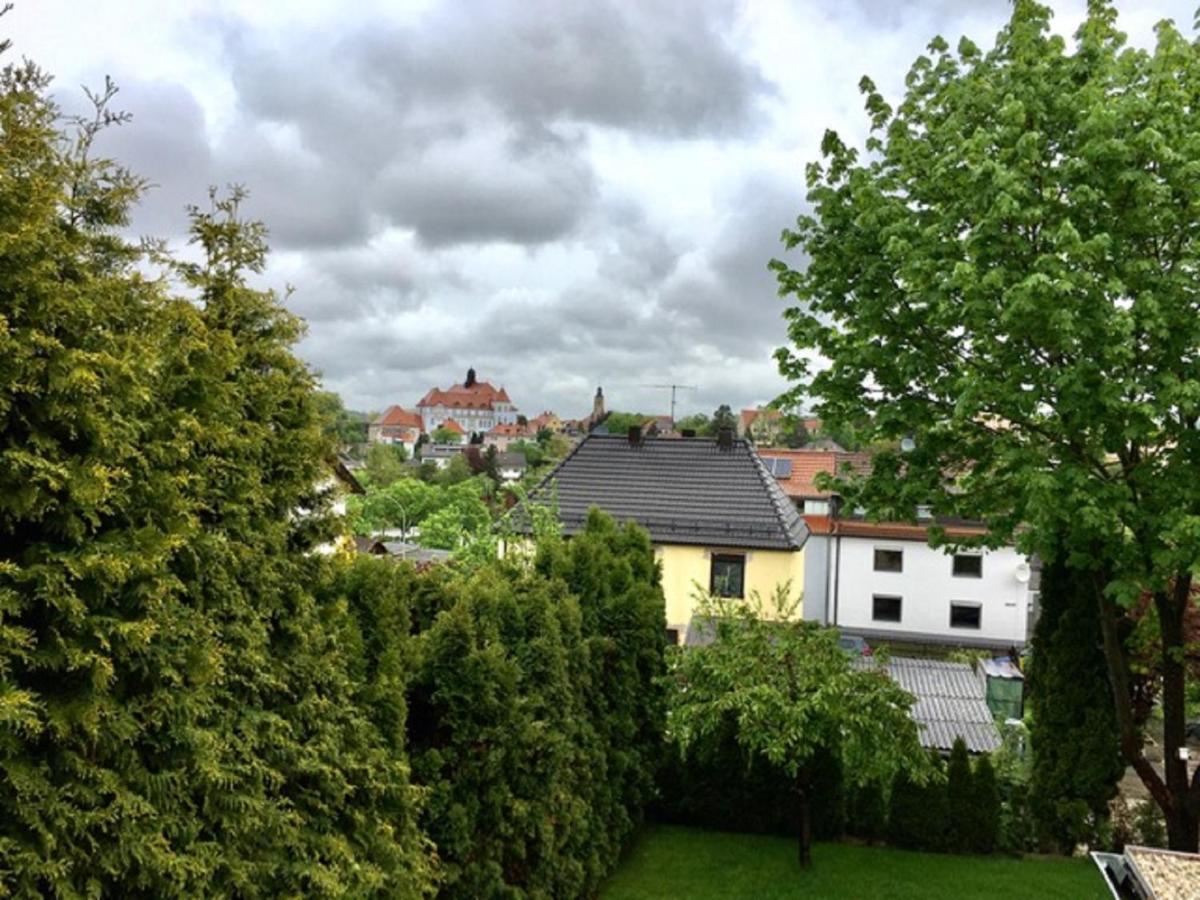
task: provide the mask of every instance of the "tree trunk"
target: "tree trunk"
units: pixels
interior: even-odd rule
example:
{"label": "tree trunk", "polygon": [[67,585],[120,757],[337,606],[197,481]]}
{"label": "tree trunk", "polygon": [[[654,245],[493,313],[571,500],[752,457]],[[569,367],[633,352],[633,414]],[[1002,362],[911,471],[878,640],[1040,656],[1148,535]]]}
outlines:
{"label": "tree trunk", "polygon": [[1185,672],[1183,662],[1184,636],[1184,615],[1190,600],[1192,576],[1186,573],[1179,576],[1169,591],[1156,592],[1153,597],[1159,624],[1162,659],[1162,707],[1164,726],[1164,779],[1145,756],[1141,732],[1133,717],[1129,662],[1118,632],[1118,613],[1114,602],[1104,594],[1104,585],[1097,585],[1104,648],[1120,731],[1120,744],[1123,757],[1135,770],[1164,815],[1170,849],[1195,853],[1200,847],[1200,769],[1189,785],[1187,774],[1187,761],[1179,756],[1179,749],[1185,746]]}
{"label": "tree trunk", "polygon": [[811,867],[811,794],[808,771],[803,766],[797,774],[796,789],[798,804],[798,859],[800,867],[804,869]]}

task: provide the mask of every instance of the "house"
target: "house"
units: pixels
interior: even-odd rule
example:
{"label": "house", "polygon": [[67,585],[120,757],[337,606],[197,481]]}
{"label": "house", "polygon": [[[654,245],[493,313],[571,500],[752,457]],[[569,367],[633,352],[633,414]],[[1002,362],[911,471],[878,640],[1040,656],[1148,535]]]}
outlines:
{"label": "house", "polygon": [[389,407],[368,425],[368,442],[373,443],[398,444],[404,446],[407,452],[411,455],[423,430],[421,415],[394,405]]}
{"label": "house", "polygon": [[463,453],[467,447],[461,444],[426,444],[421,449],[421,462],[429,461],[434,463],[438,469],[445,469],[453,458]]}
{"label": "house", "polygon": [[[347,511],[347,498],[352,494],[366,494],[365,489],[350,469],[347,458],[340,456],[330,462],[328,476],[317,485],[318,492],[330,500],[329,512],[343,521]],[[355,552],[355,538],[345,529],[341,534],[337,534],[333,538],[314,547],[314,552],[326,555],[338,552]],[[309,509],[300,509],[295,511],[298,517],[308,517],[313,512]]]}
{"label": "house", "polygon": [[535,440],[536,434],[529,426],[522,425],[515,423],[503,423],[495,426],[484,434],[482,443],[486,447],[494,446],[500,452],[507,451],[511,444],[521,441],[530,441]]}
{"label": "house", "polygon": [[490,383],[477,380],[475,371],[472,367],[467,373],[464,382],[445,390],[434,388],[427,392],[417,406],[425,432],[431,432],[451,418],[466,433],[486,433],[499,424],[516,423],[518,411],[503,387],[495,388]]}
{"label": "house", "polygon": [[563,432],[565,427],[563,421],[552,412],[548,411],[544,411],[529,421],[529,425],[535,436],[544,429],[553,434],[558,434]]}
{"label": "house", "polygon": [[1122,853],[1091,852],[1091,856],[1103,876],[1114,900],[1193,900],[1200,895],[1200,854],[1174,851],[1131,845],[1127,845]]}
{"label": "house", "polygon": [[890,657],[885,664],[871,657],[860,657],[853,662],[857,668],[870,669],[885,666],[885,671],[899,686],[913,695],[915,702],[910,712],[911,718],[917,723],[922,746],[948,754],[956,739],[961,738],[970,753],[989,753],[1001,746],[1001,737],[986,698],[986,682],[969,664],[917,658]]}
{"label": "house", "polygon": [[441,430],[445,434],[444,441],[456,443],[465,443],[468,436],[467,430],[453,418],[449,418],[442,422],[435,431]]}
{"label": "house", "polygon": [[496,454],[496,468],[502,483],[512,483],[520,480],[527,468],[527,461],[525,455],[519,452],[507,452]]}
{"label": "house", "polygon": [[767,446],[777,443],[784,428],[783,415],[779,410],[757,408],[741,410],[737,422],[738,434],[743,437],[747,437],[759,444]]}
{"label": "house", "polygon": [[[733,597],[746,597],[755,592],[767,599],[780,584],[788,583],[798,592],[804,577],[804,547],[809,533],[802,518],[759,458],[752,445],[727,431],[716,439],[665,439],[646,437],[634,427],[627,435],[591,434],[584,438],[533,492],[528,502],[554,506],[566,536],[581,530],[591,507],[598,507],[621,521],[634,521],[648,531],[661,567],[669,633],[677,642],[691,620],[697,591],[709,590]],[[516,529],[528,528],[528,517],[514,515]]]}
{"label": "house", "polygon": [[928,508],[917,509],[916,522],[872,522],[855,512],[843,513],[839,498],[815,485],[819,473],[868,472],[871,463],[869,454],[828,451],[763,449],[760,454],[784,490],[802,512],[812,535],[806,552],[804,616],[869,639],[1006,649],[1024,646],[1032,626],[1037,579],[1029,560],[1012,547],[951,552],[928,546],[929,528],[936,523],[952,538],[978,538],[987,531],[982,523],[934,517]]}
{"label": "house", "polygon": [[419,569],[449,561],[452,553],[448,550],[424,547],[418,544],[402,541],[389,541],[381,543],[385,553],[393,559],[414,563]]}

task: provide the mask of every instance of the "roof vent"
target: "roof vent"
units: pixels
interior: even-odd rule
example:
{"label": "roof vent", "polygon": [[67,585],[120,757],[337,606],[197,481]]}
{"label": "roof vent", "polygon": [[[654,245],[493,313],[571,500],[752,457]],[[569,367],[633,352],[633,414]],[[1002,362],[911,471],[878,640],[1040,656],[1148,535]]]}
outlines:
{"label": "roof vent", "polygon": [[718,448],[722,450],[731,450],[733,445],[733,429],[728,426],[723,426],[718,430],[717,443]]}
{"label": "roof vent", "polygon": [[628,440],[630,445],[635,447],[640,445],[642,441],[642,429],[640,425],[633,425],[628,428]]}

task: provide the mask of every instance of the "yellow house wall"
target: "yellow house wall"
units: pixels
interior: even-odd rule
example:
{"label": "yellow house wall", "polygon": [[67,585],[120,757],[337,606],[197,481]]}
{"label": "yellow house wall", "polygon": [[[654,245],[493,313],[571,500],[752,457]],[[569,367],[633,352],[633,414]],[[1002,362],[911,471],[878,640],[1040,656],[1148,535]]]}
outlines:
{"label": "yellow house wall", "polygon": [[666,618],[669,627],[684,629],[692,616],[697,588],[707,591],[710,581],[711,553],[746,555],[744,593],[747,597],[756,592],[767,602],[777,586],[790,581],[792,596],[798,594],[804,586],[804,550],[782,551],[754,549],[712,548],[678,545],[656,545],[655,550],[662,567],[662,581],[666,607]]}

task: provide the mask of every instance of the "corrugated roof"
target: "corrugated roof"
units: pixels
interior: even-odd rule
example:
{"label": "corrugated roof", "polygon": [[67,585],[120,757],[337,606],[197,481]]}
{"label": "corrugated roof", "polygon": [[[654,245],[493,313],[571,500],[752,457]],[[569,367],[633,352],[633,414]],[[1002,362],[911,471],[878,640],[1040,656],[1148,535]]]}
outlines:
{"label": "corrugated roof", "polygon": [[[986,685],[968,664],[904,657],[893,657],[888,660],[888,674],[903,688],[917,698],[910,715],[920,725],[922,746],[947,751],[951,749],[956,738],[961,737],[971,753],[988,752],[1000,747],[1001,739],[992,714],[986,703]],[[868,668],[878,664],[870,657],[856,660],[858,667]]]}
{"label": "corrugated roof", "polygon": [[[735,439],[729,449],[722,449],[711,439],[645,439],[633,445],[626,436],[592,434],[582,440],[534,491],[530,502],[555,503],[566,534],[582,528],[589,509],[595,505],[622,521],[632,520],[648,530],[653,542],[765,549],[800,549],[809,533],[799,514],[746,440]],[[513,519],[518,528],[522,524],[519,513]]]}

